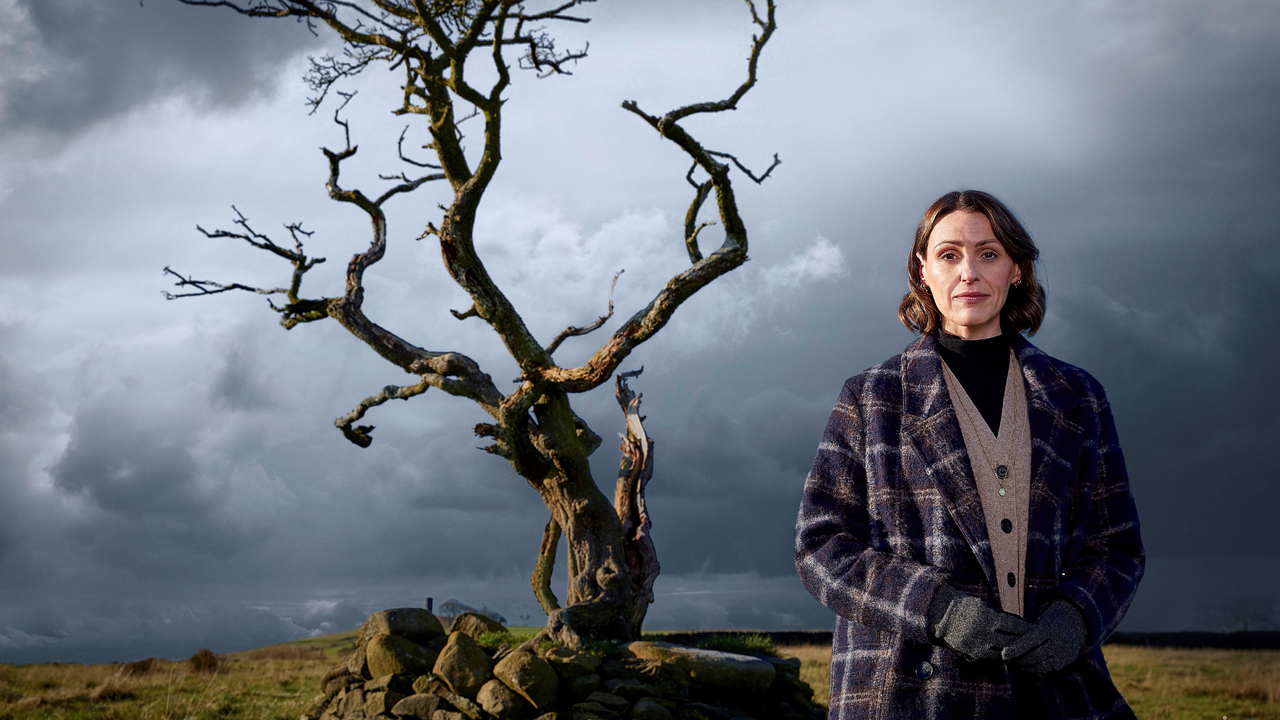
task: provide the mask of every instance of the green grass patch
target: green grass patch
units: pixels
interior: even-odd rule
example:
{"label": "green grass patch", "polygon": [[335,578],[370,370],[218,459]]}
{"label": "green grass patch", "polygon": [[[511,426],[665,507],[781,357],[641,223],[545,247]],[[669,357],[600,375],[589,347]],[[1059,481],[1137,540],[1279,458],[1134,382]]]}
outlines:
{"label": "green grass patch", "polygon": [[511,633],[503,631],[485,632],[475,639],[477,644],[488,650],[494,650],[504,645],[513,645],[517,644]]}
{"label": "green grass patch", "polygon": [[516,646],[534,637],[542,628],[536,628],[515,626],[503,631],[498,631],[483,633],[476,640],[477,644],[486,649],[495,650],[503,645]]}
{"label": "green grass patch", "polygon": [[603,640],[587,640],[587,651],[602,658],[606,659],[615,657],[621,654],[619,647],[611,641]]}
{"label": "green grass patch", "polygon": [[777,656],[777,650],[772,640],[769,636],[757,633],[750,634],[714,634],[695,641],[694,647],[711,650],[748,655],[758,655]]}

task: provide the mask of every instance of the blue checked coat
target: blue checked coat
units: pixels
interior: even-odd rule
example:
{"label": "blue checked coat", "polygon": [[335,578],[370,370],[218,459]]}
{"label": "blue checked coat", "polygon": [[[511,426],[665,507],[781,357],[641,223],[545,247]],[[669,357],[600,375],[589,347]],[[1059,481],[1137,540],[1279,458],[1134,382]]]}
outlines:
{"label": "blue checked coat", "polygon": [[[946,388],[935,338],[926,334],[910,345],[904,353],[845,382],[806,482],[796,530],[796,565],[806,589],[837,615],[832,653],[830,719],[1011,718],[1013,686],[1009,667],[1000,661],[969,662],[947,647],[932,644],[926,630],[926,612],[934,592],[943,581],[1000,607],[993,560],[980,500],[956,414]],[[1027,619],[1033,622],[1054,599],[1064,598],[1080,610],[1087,624],[1086,650],[1060,672],[1039,676],[1018,672],[1018,692],[1038,693],[1053,716],[1064,719],[1134,717],[1109,677],[1099,646],[1123,617],[1142,575],[1145,561],[1136,511],[1108,403],[1100,384],[1084,371],[1050,357],[1018,335],[1013,342],[1026,384],[1032,444],[1032,468],[1024,591]]]}

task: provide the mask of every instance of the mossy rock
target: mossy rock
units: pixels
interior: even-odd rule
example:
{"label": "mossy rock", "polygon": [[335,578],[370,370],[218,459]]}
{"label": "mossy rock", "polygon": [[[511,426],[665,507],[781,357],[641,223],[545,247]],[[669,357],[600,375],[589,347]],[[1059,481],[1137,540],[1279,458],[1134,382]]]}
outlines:
{"label": "mossy rock", "polygon": [[361,628],[359,644],[364,644],[377,635],[389,635],[401,637],[422,645],[446,634],[438,618],[425,610],[417,608],[399,608],[380,611],[372,614]]}
{"label": "mossy rock", "polygon": [[507,633],[507,628],[500,623],[486,616],[476,613],[463,613],[455,618],[450,626],[450,635],[454,632],[460,632],[478,640],[481,636],[490,633]]}
{"label": "mossy rock", "polygon": [[663,642],[637,641],[623,646],[623,653],[634,658],[668,664],[686,671],[693,681],[722,692],[750,694],[766,690],[777,676],[773,664],[755,657],[718,651],[686,647]]}
{"label": "mossy rock", "polygon": [[440,655],[402,637],[381,634],[373,636],[365,647],[367,668],[371,679],[393,674],[413,676],[430,673]]}
{"label": "mossy rock", "polygon": [[433,674],[443,680],[457,694],[468,697],[474,697],[484,683],[493,678],[492,661],[470,636],[456,631],[450,633],[448,642],[440,654],[434,665]]}
{"label": "mossy rock", "polygon": [[529,702],[501,680],[496,678],[485,683],[477,693],[476,701],[485,711],[499,720],[525,720],[533,715],[533,709]]}
{"label": "mossy rock", "polygon": [[543,712],[549,711],[555,703],[559,682],[557,674],[548,662],[529,652],[515,651],[502,658],[493,669],[494,676],[519,695],[536,709]]}
{"label": "mossy rock", "polygon": [[436,695],[416,693],[403,698],[392,708],[392,714],[399,718],[413,720],[432,720],[433,713],[445,707],[442,699]]}

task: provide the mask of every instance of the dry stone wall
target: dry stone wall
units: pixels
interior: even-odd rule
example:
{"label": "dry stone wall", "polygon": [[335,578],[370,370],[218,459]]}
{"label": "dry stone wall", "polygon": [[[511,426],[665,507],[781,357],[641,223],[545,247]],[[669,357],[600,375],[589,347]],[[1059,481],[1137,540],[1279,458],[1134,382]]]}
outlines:
{"label": "dry stone wall", "polygon": [[449,633],[428,611],[410,608],[378,611],[359,630],[355,652],[327,672],[321,683],[322,693],[302,720],[814,720],[827,717],[823,709],[812,704],[812,690],[799,679],[799,660],[732,654],[644,640],[610,648],[602,655],[553,645],[533,652],[503,648],[492,654],[477,644],[475,637],[494,630],[492,622],[455,620]]}

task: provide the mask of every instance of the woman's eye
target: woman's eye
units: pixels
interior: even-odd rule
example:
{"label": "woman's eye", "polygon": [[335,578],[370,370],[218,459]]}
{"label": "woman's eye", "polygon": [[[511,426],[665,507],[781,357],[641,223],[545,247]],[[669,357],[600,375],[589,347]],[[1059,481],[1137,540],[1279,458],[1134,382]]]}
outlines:
{"label": "woman's eye", "polygon": [[998,254],[993,251],[985,251],[982,256],[985,259],[992,260],[997,258]]}

